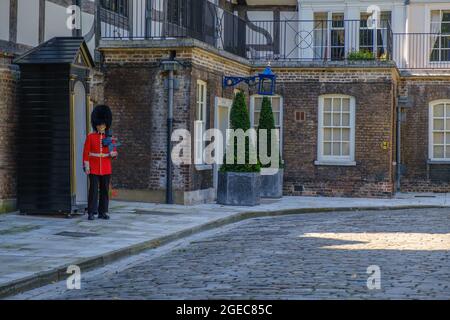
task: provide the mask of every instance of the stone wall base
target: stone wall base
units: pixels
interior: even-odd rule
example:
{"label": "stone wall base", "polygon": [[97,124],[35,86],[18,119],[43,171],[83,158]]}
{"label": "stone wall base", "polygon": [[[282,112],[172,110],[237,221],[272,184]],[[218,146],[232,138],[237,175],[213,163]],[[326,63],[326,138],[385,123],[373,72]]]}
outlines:
{"label": "stone wall base", "polygon": [[405,192],[436,193],[450,193],[450,182],[435,182],[428,180],[422,180],[416,179],[412,180],[402,179],[401,182],[401,192]]}
{"label": "stone wall base", "polygon": [[393,184],[386,182],[339,182],[335,181],[325,182],[313,182],[315,181],[293,183],[285,180],[283,194],[291,196],[318,196],[341,197],[353,197],[376,198],[391,198],[394,194],[394,188]]}
{"label": "stone wall base", "polygon": [[17,210],[17,203],[16,199],[0,199],[0,214],[3,213],[13,212]]}
{"label": "stone wall base", "polygon": [[[166,199],[166,190],[140,190],[118,189],[117,194],[112,200],[127,201],[141,202],[154,203],[165,203]],[[211,188],[207,189],[192,191],[174,191],[174,203],[182,205],[190,205],[204,203],[209,203],[214,201],[216,196],[215,189]]]}

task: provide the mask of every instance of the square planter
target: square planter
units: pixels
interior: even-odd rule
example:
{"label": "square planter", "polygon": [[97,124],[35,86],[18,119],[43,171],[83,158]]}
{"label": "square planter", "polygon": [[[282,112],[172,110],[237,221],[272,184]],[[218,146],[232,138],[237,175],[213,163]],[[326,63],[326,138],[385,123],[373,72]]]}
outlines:
{"label": "square planter", "polygon": [[260,196],[263,198],[281,198],[283,194],[283,185],[284,169],[277,169],[279,170],[268,168],[261,168],[261,181]]}
{"label": "square planter", "polygon": [[260,191],[261,179],[260,173],[228,172],[219,172],[218,179],[217,204],[239,206],[255,206],[260,204]]}

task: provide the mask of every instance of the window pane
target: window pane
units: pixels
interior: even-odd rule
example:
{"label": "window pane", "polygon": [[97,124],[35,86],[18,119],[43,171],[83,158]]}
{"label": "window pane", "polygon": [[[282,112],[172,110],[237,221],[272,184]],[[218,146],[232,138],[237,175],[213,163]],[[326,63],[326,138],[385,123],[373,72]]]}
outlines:
{"label": "window pane", "polygon": [[450,133],[446,133],[446,139],[445,144],[450,144]]}
{"label": "window pane", "polygon": [[260,114],[259,112],[255,112],[254,115],[254,126],[258,126],[259,124]]}
{"label": "window pane", "polygon": [[350,144],[348,143],[342,143],[342,155],[345,156],[349,156],[350,154]]}
{"label": "window pane", "polygon": [[434,106],[433,115],[435,117],[444,117],[444,106],[443,104],[439,104],[439,105]]}
{"label": "window pane", "polygon": [[450,104],[447,104],[446,107],[446,116],[449,117],[450,117]]}
{"label": "window pane", "polygon": [[332,129],[324,129],[324,140],[327,141],[331,141],[332,135]]}
{"label": "window pane", "polygon": [[332,152],[333,150],[332,154],[336,156],[340,156],[340,148],[341,144],[339,143],[333,143],[333,148]]}
{"label": "window pane", "polygon": [[345,112],[349,112],[350,110],[350,99],[346,98],[342,99],[342,111]]}
{"label": "window pane", "polygon": [[259,111],[261,110],[262,102],[262,98],[257,97],[256,99],[255,97],[255,112],[256,110]]}
{"label": "window pane", "polygon": [[280,126],[280,113],[278,112],[274,112],[273,114],[274,118],[275,126]]}
{"label": "window pane", "polygon": [[326,155],[330,156],[331,154],[331,143],[324,143],[324,155]]}
{"label": "window pane", "polygon": [[434,149],[434,158],[443,158],[444,156],[444,147],[442,146],[434,146],[433,151]]}
{"label": "window pane", "polygon": [[444,130],[444,120],[443,120],[437,119],[439,120],[434,120],[433,123],[434,123],[433,125],[433,129],[436,130]]}
{"label": "window pane", "polygon": [[340,126],[341,124],[340,114],[336,113],[334,113],[333,116],[333,122],[332,120],[333,126]]}
{"label": "window pane", "polygon": [[450,145],[447,145],[446,148],[445,154],[445,158],[450,159]]}
{"label": "window pane", "polygon": [[344,113],[343,115],[342,113],[342,126],[350,126],[350,114],[348,114]]}
{"label": "window pane", "polygon": [[350,141],[350,129],[342,129],[342,141]]}
{"label": "window pane", "polygon": [[324,116],[324,126],[331,126],[331,113],[325,113]]}
{"label": "window pane", "polygon": [[447,118],[445,122],[446,122],[445,125],[446,125],[445,129],[448,130],[450,130],[450,118]]}
{"label": "window pane", "polygon": [[341,110],[341,99],[337,98],[336,98],[334,99],[333,100],[333,112],[340,112]]}
{"label": "window pane", "polygon": [[444,133],[434,133],[433,136],[433,144],[444,144]]}
{"label": "window pane", "polygon": [[341,129],[333,129],[333,141],[341,141]]}
{"label": "window pane", "polygon": [[280,98],[276,97],[278,98],[272,98],[272,109],[275,113],[276,112],[280,111]]}
{"label": "window pane", "polygon": [[324,111],[327,112],[331,111],[331,100],[330,98],[326,98],[325,100],[324,98]]}

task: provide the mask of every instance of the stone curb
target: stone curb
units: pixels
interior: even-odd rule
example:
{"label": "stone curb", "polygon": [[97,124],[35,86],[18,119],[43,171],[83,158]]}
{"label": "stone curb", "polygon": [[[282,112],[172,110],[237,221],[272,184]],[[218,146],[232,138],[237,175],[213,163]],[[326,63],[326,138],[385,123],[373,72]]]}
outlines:
{"label": "stone curb", "polygon": [[239,212],[228,217],[222,218],[197,226],[186,229],[178,232],[123,248],[108,252],[104,254],[79,260],[50,270],[37,273],[27,277],[12,281],[0,286],[0,299],[4,298],[53,283],[66,280],[68,276],[66,272],[69,265],[77,265],[84,272],[107,265],[120,259],[137,254],[150,249],[156,248],[177,240],[188,237],[195,234],[253,218],[264,217],[270,217],[299,214],[327,212],[360,211],[396,210],[413,209],[440,208],[446,208],[446,206],[432,205],[405,205],[403,206],[355,207],[306,208],[275,210],[255,211]]}

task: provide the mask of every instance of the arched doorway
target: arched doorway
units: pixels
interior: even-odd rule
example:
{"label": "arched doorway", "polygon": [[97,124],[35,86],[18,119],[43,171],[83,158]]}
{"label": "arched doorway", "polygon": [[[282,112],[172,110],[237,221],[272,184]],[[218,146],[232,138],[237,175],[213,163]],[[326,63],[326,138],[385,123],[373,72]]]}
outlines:
{"label": "arched doorway", "polygon": [[88,179],[83,170],[83,149],[85,140],[87,133],[87,122],[86,93],[84,85],[79,80],[74,87],[74,130],[75,154],[74,158],[75,162],[75,178],[76,183],[75,192],[76,192],[75,205],[79,206],[83,205],[87,205],[88,197]]}

